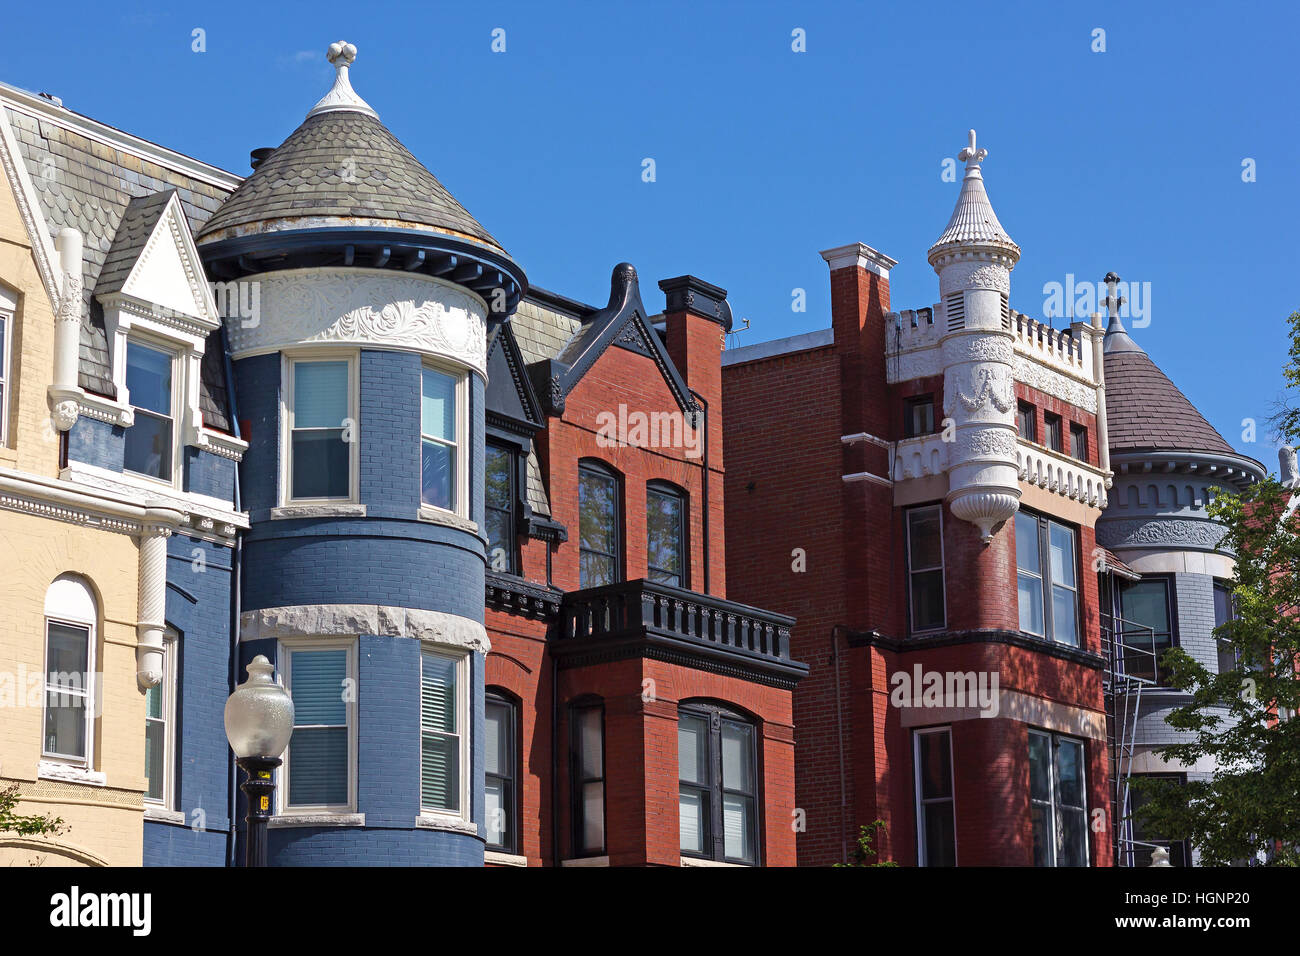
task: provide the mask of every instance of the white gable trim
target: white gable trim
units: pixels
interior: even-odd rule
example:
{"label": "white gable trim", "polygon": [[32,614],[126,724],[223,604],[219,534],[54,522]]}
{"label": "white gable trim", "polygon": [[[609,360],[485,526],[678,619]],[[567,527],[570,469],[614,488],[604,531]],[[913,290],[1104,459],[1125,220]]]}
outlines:
{"label": "white gable trim", "polygon": [[31,242],[35,260],[52,308],[56,308],[62,283],[54,266],[55,254],[54,245],[40,209],[38,196],[24,164],[4,106],[4,100],[0,98],[0,160]]}

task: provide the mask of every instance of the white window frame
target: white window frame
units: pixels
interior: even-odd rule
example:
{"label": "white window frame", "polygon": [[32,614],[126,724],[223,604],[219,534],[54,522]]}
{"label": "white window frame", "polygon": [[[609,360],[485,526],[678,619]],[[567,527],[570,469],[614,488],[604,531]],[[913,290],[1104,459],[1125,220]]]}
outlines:
{"label": "white window frame", "polygon": [[[467,822],[471,821],[470,790],[470,778],[473,774],[470,763],[471,753],[470,698],[471,692],[469,684],[472,677],[469,652],[463,649],[422,641],[418,690],[421,696],[420,731],[420,760],[418,766],[416,785],[420,803],[420,816],[425,819]],[[424,656],[427,652],[456,661],[457,698],[456,702],[460,760],[459,777],[459,811],[455,812],[442,808],[426,807],[423,802],[422,784],[423,770],[423,713],[422,709]]]}
{"label": "white window frame", "polygon": [[131,409],[131,428],[135,425],[137,409],[131,402],[126,382],[127,351],[132,343],[169,355],[172,364],[171,379],[171,439],[170,480],[165,480],[126,468],[123,462],[123,473],[150,484],[180,490],[183,485],[182,433],[185,426],[185,394],[188,384],[186,380],[184,356],[178,345],[168,340],[132,331],[124,340],[122,355],[122,382],[118,387],[119,400]]}
{"label": "white window frame", "polygon": [[469,393],[469,376],[464,368],[426,358],[422,363],[417,422],[417,448],[422,471],[423,442],[427,439],[446,446],[446,441],[432,436],[427,436],[423,431],[423,375],[425,370],[431,370],[455,379],[455,424],[456,434],[454,446],[456,462],[455,491],[455,507],[451,510],[424,502],[422,494],[422,474],[419,504],[420,511],[426,515],[453,514],[465,520],[470,520],[468,443],[469,429],[468,415]]}
{"label": "white window frame", "polygon": [[5,325],[0,333],[0,345],[3,349],[3,362],[0,362],[0,447],[7,447],[9,436],[9,421],[11,405],[13,356],[12,352],[13,332],[16,310],[16,302],[5,287],[0,287],[0,321]]}
{"label": "white window frame", "polygon": [[[946,556],[944,544],[944,527],[943,508],[941,504],[908,507],[904,512],[906,559],[907,557],[907,582],[908,586],[907,599],[908,625],[910,633],[927,633],[944,630],[946,626],[947,599],[946,592]],[[913,566],[911,546],[911,514],[929,510],[937,510],[939,517],[940,562],[937,567],[917,568]],[[917,628],[913,620],[912,584],[914,574],[935,571],[941,571],[942,622],[938,625],[924,628]]]}
{"label": "white window frame", "polygon": [[[159,686],[162,690],[163,696],[161,720],[164,726],[162,763],[163,769],[163,788],[161,800],[150,798],[147,794],[147,786],[143,799],[146,805],[167,810],[175,810],[176,714],[176,690],[175,659],[178,633],[169,626],[164,632],[163,643],[163,674]],[[146,725],[153,718],[149,718],[146,710]]]}
{"label": "white window frame", "polygon": [[[95,741],[94,736],[98,693],[96,668],[97,658],[97,621],[98,605],[94,603],[92,614],[62,613],[50,613],[50,596],[47,591],[43,630],[42,704],[40,726],[40,759],[42,764],[56,764],[64,767],[93,770],[95,763]],[[84,710],[85,732],[85,757],[47,752],[45,748],[46,721],[51,687],[49,683],[49,627],[51,623],[86,629],[87,635],[87,667],[85,687],[77,696],[84,696],[86,702]],[[94,599],[88,583],[79,578],[62,576],[51,583],[50,588],[56,587],[61,579],[86,589],[88,597]],[[63,693],[58,687],[53,690]]]}
{"label": "white window frame", "polygon": [[358,637],[342,638],[285,639],[278,643],[277,656],[280,681],[287,692],[292,693],[291,653],[307,651],[347,651],[345,679],[352,681],[353,699],[345,702],[348,746],[348,800],[346,804],[318,804],[290,806],[289,801],[291,767],[290,746],[286,746],[276,785],[277,816],[351,815],[355,813],[357,804],[358,718],[359,686],[357,664]]}
{"label": "white window frame", "polygon": [[[924,817],[924,806],[931,804],[946,803],[950,805],[953,818],[954,865],[959,865],[959,856],[958,835],[956,823],[956,799],[955,776],[956,766],[954,760],[951,725],[913,730],[914,795],[917,838],[917,866],[926,867],[927,852],[925,840]],[[951,794],[949,798],[925,800],[922,795],[922,783],[920,747],[920,737],[927,735],[931,735],[944,733],[948,735],[950,786]]]}
{"label": "white window frame", "polygon": [[[283,506],[320,504],[324,505],[358,503],[360,480],[359,354],[356,350],[320,349],[286,353],[282,355],[280,416],[282,424],[281,435],[281,461],[279,505]],[[294,429],[294,368],[297,363],[328,362],[346,361],[348,368],[348,419],[351,423],[351,438],[347,441],[349,457],[349,494],[345,497],[323,498],[296,498],[292,496],[293,458],[292,438]]]}
{"label": "white window frame", "polygon": [[[1084,868],[1090,868],[1092,864],[1091,855],[1092,851],[1091,830],[1088,802],[1087,766],[1088,752],[1086,741],[1068,734],[1062,734],[1030,727],[1027,732],[1031,736],[1036,735],[1046,738],[1048,742],[1048,774],[1049,792],[1047,806],[1049,810],[1047,844],[1051,857],[1050,868],[1056,868],[1060,865],[1057,859],[1056,834],[1058,825],[1057,804],[1056,755],[1058,739],[1063,738],[1079,746],[1081,753],[1080,771],[1083,806]],[[1028,795],[1031,809],[1030,824],[1030,845],[1032,849],[1032,808],[1035,802],[1031,782]],[[1032,774],[1032,763],[1029,769]]]}

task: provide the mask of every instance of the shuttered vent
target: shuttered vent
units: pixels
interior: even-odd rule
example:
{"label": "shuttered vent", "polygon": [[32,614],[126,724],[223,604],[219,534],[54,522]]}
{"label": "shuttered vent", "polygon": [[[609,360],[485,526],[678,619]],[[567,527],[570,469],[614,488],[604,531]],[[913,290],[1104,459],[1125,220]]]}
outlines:
{"label": "shuttered vent", "polygon": [[964,307],[964,293],[958,292],[949,295],[946,300],[945,307],[947,319],[947,331],[952,332],[964,328],[965,324]]}
{"label": "shuttered vent", "polygon": [[1007,295],[1003,294],[1001,297],[1001,304],[1002,326],[1005,331],[1011,331],[1012,326],[1011,319],[1011,315],[1009,307],[1009,300]]}

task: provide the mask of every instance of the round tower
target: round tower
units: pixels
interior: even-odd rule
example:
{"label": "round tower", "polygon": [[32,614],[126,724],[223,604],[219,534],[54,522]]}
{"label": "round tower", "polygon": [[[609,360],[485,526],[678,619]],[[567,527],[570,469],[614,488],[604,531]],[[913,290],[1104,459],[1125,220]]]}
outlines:
{"label": "round tower", "polygon": [[988,150],[977,148],[975,130],[969,131],[969,144],[958,155],[966,164],[960,195],[947,227],[928,252],[928,260],[939,276],[944,322],[941,351],[944,368],[944,414],[955,423],[954,442],[949,451],[949,490],[946,499],[954,516],[978,525],[984,543],[989,543],[993,527],[1017,513],[1020,494],[1016,453],[1015,395],[1013,371],[1013,339],[1008,311],[1009,277],[1021,252],[999,223],[986,194],[980,168]]}
{"label": "round tower", "polygon": [[348,74],[357,48],[341,41],[329,47],[335,85],[277,149],[254,151],[254,170],[201,229],[197,241],[225,319],[238,419],[249,446],[241,470],[242,505],[251,518],[242,553],[239,673],[256,654],[266,654],[295,701],[297,724],[278,777],[268,850],[273,864],[347,863],[482,864],[485,830],[483,779],[484,658],[489,648],[484,622],[484,449],[487,328],[509,316],[526,288],[525,275],[490,234],[390,132],[352,87]]}

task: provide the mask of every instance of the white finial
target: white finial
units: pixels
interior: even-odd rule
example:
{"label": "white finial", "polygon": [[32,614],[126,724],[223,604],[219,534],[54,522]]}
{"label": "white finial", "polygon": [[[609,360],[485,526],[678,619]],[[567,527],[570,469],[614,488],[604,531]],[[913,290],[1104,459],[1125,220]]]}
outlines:
{"label": "white finial", "polygon": [[334,111],[349,111],[360,112],[377,117],[377,113],[363,100],[356,94],[351,85],[348,73],[349,66],[355,61],[357,53],[356,46],[346,41],[338,41],[330,45],[327,52],[327,60],[336,68],[336,75],[333,87],[313,108],[307,115],[310,117],[319,113]]}
{"label": "white finial", "polygon": [[977,148],[976,130],[972,129],[968,131],[968,146],[962,149],[958,155],[958,159],[966,162],[966,169],[978,175],[978,165],[988,156],[988,150],[981,148]]}

